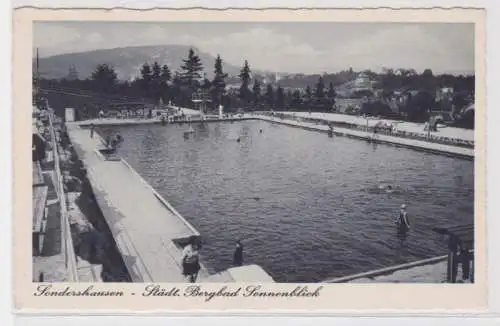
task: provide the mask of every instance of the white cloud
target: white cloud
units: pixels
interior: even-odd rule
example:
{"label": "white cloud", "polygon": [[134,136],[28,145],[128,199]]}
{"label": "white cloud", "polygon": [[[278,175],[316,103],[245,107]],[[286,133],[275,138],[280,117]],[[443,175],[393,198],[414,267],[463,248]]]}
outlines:
{"label": "white cloud", "polygon": [[[395,68],[402,67],[420,70],[431,68],[438,70],[473,69],[474,60],[467,51],[458,51],[451,46],[447,39],[440,39],[438,35],[427,32],[422,26],[412,25],[380,31],[352,41],[345,44],[337,49],[337,56],[341,63],[347,64],[348,62],[352,62],[351,66],[358,68],[372,68],[391,67]],[[461,45],[465,48],[470,45],[465,43]]]}
{"label": "white cloud", "polygon": [[57,26],[50,26],[50,25],[43,28],[39,28],[35,27],[34,32],[33,39],[34,47],[38,47],[46,49],[46,51],[57,52],[58,48],[63,49],[70,48],[73,43],[79,38],[79,34],[75,29],[67,27]]}
{"label": "white cloud", "polygon": [[292,36],[275,32],[269,29],[261,28],[253,28],[246,31],[232,33],[224,37],[217,37],[199,40],[200,48],[212,54],[220,53],[222,57],[226,60],[235,64],[243,64],[244,60],[248,60],[251,65],[260,69],[282,70],[287,70],[292,62],[299,60],[303,61],[306,57],[311,58],[321,53],[310,44],[296,41]]}

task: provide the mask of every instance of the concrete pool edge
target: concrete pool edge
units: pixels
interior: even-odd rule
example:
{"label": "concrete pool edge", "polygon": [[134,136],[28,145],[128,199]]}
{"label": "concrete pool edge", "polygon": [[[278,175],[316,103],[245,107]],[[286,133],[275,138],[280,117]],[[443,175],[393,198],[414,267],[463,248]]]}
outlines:
{"label": "concrete pool edge", "polygon": [[325,283],[346,283],[354,281],[361,279],[376,279],[377,277],[391,275],[399,271],[412,269],[428,265],[436,264],[447,260],[448,256],[447,255],[443,255],[425,259],[402,264],[389,266],[384,268],[369,271],[360,273],[353,274],[345,276],[328,279],[322,282]]}
{"label": "concrete pool edge", "polygon": [[[433,154],[440,155],[467,160],[475,160],[475,149],[466,148],[457,146],[436,143],[397,136],[383,135],[378,135],[374,138],[372,133],[340,127],[335,127],[333,133],[338,136],[343,136],[351,138],[370,142],[376,144],[390,145]],[[199,123],[204,122],[211,123],[216,122],[255,121],[265,121],[271,123],[285,125],[291,127],[323,133],[328,133],[329,127],[326,125],[295,121],[288,119],[282,119],[270,117],[263,115],[252,115],[235,118],[223,119],[208,119],[206,120],[198,119],[187,121],[179,121],[173,122],[174,124],[189,123]],[[110,120],[103,119],[99,120],[89,120],[69,123],[85,128],[93,124],[96,126],[124,126],[150,124],[161,124],[160,120],[130,119],[116,119]]]}
{"label": "concrete pool edge", "polygon": [[[127,161],[120,157],[120,161],[131,170],[131,172],[135,174],[152,192],[157,199],[170,211],[180,220],[191,230],[194,236],[200,237],[201,235],[176,209],[162,196],[155,189],[132,167],[130,165]],[[173,239],[178,241],[180,239]]]}

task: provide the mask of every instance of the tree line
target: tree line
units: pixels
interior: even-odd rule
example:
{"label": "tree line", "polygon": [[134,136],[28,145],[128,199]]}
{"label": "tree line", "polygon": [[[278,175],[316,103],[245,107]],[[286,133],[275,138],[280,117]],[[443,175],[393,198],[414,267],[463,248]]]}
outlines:
{"label": "tree line", "polygon": [[228,76],[223,69],[223,61],[219,54],[216,58],[213,67],[214,77],[210,80],[205,77],[204,68],[198,55],[190,49],[179,70],[174,72],[165,64],[161,66],[158,62],[144,63],[140,69],[138,77],[131,81],[125,81],[119,80],[117,73],[110,64],[99,64],[88,79],[71,79],[49,80],[42,79],[40,83],[42,87],[66,87],[91,91],[109,95],[119,95],[127,97],[142,99],[156,103],[161,100],[165,103],[171,102],[180,106],[191,107],[193,93],[201,91],[208,96],[212,106],[215,108],[222,104],[226,109],[247,108],[266,108],[285,109],[292,106],[296,109],[311,107],[317,110],[327,111],[332,109],[334,103],[335,93],[333,82],[326,88],[323,77],[319,76],[313,92],[309,85],[304,93],[297,89],[293,90],[279,85],[265,84],[262,78],[253,77],[249,62],[245,60],[238,76],[241,85],[236,89],[232,88],[226,89],[226,80]]}
{"label": "tree line", "polygon": [[[356,78],[357,74],[351,68],[334,74],[310,75],[298,74],[291,76],[286,76],[278,81],[266,82],[261,76],[253,75],[249,62],[245,60],[238,76],[239,84],[227,85],[228,76],[224,71],[222,58],[218,54],[214,62],[212,80],[207,79],[204,73],[204,68],[198,55],[190,48],[179,70],[174,72],[165,64],[161,65],[157,62],[145,63],[141,67],[137,78],[131,81],[123,81],[119,79],[115,70],[110,64],[99,64],[88,79],[40,80],[41,86],[66,87],[91,91],[108,96],[118,96],[141,99],[147,102],[156,103],[161,100],[165,103],[171,102],[177,106],[192,107],[193,93],[202,91],[210,101],[208,106],[215,108],[222,104],[228,112],[239,108],[252,109],[304,111],[333,111],[338,95],[335,88]],[[371,101],[363,104],[362,113],[386,116],[392,113],[387,101],[398,92],[414,89],[419,91],[408,95],[400,111],[405,113],[406,119],[414,121],[422,121],[428,118],[429,109],[437,106],[449,111],[452,107],[463,108],[473,100],[475,76],[434,75],[429,68],[420,74],[411,69],[387,69],[381,73],[376,73],[369,70],[363,71],[375,83],[374,87],[383,90],[373,101],[373,93],[369,91],[361,94],[351,94],[350,96],[372,97]],[[453,88],[454,94],[451,99],[436,99],[436,90],[443,87]],[[306,87],[295,87],[307,83]]]}

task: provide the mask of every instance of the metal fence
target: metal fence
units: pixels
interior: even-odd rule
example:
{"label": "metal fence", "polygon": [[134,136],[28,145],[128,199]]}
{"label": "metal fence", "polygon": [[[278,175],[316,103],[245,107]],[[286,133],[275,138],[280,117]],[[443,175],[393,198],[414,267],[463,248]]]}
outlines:
{"label": "metal fence", "polygon": [[68,215],[67,202],[67,198],[64,190],[63,179],[59,158],[59,147],[53,123],[53,114],[51,111],[49,118],[51,141],[54,154],[54,167],[57,184],[55,186],[60,202],[61,227],[62,233],[63,250],[67,275],[70,282],[78,282],[77,263],[71,231]]}

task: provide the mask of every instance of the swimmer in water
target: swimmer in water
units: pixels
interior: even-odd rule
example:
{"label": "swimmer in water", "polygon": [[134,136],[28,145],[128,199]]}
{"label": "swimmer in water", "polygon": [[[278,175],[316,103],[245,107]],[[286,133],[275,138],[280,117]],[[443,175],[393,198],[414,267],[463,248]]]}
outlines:
{"label": "swimmer in water", "polygon": [[239,143],[240,142],[240,138],[238,137],[236,141]]}
{"label": "swimmer in water", "polygon": [[379,184],[377,188],[380,190],[384,191],[388,193],[393,193],[395,190],[394,186],[390,184]]}
{"label": "swimmer in water", "polygon": [[389,184],[382,183],[378,185],[378,189],[384,190],[388,189],[392,189],[392,186]]}
{"label": "swimmer in water", "polygon": [[402,204],[400,210],[399,216],[396,222],[397,225],[400,230],[404,231],[408,231],[410,228],[410,224],[408,216],[406,209],[406,205],[404,204]]}

